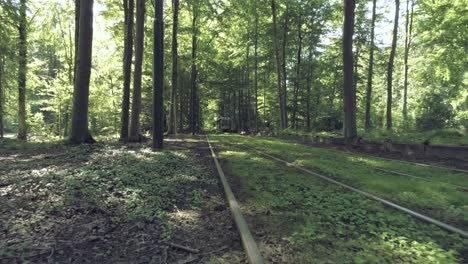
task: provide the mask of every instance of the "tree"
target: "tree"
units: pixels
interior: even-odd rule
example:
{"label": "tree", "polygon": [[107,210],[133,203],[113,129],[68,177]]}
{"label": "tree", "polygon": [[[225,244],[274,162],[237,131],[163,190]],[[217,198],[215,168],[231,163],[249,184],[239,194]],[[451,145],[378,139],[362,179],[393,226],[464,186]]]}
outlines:
{"label": "tree", "polygon": [[343,60],[344,86],[343,96],[344,94],[344,135],[346,139],[357,137],[356,116],[356,92],[355,87],[353,84],[353,39],[355,0],[344,0],[344,15],[343,38]]}
{"label": "tree", "polygon": [[4,95],[3,80],[5,64],[5,59],[3,55],[1,56],[0,57],[0,138],[1,140],[4,136]]}
{"label": "tree", "polygon": [[132,64],[133,50],[133,38],[134,16],[134,0],[124,0],[123,3],[124,6],[125,24],[124,55],[123,64],[124,81],[123,88],[122,109],[121,126],[120,139],[125,142],[128,141],[129,133],[129,119],[130,97],[131,68]]}
{"label": "tree", "polygon": [[136,22],[135,57],[134,84],[133,88],[132,109],[131,118],[130,135],[129,142],[140,142],[142,138],[140,127],[141,99],[142,70],[143,59],[144,49],[144,29],[145,17],[146,11],[145,0],[137,0],[137,17]]}
{"label": "tree", "polygon": [[177,96],[178,74],[178,45],[177,38],[178,26],[179,4],[179,0],[173,0],[173,30],[172,35],[173,33],[172,40],[172,79],[171,100],[169,120],[168,134],[176,134],[177,119],[176,121],[177,113]]}
{"label": "tree", "polygon": [[298,49],[297,53],[296,74],[296,78],[294,84],[294,90],[293,97],[294,95],[293,103],[292,124],[292,128],[296,129],[297,131],[298,127],[297,117],[298,107],[298,100],[300,85],[300,81],[299,83],[300,77],[301,62],[302,52],[303,37],[302,32],[302,21],[300,16],[299,18],[300,22],[298,24]]}
{"label": "tree", "polygon": [[19,19],[19,28],[18,26],[19,34],[19,55],[18,84],[18,131],[17,138],[20,140],[26,140],[27,136],[26,109],[26,84],[27,62],[27,25],[26,10],[27,12],[26,0],[20,0]]}
{"label": "tree", "polygon": [[93,0],[80,0],[79,25],[78,51],[76,63],[75,83],[74,86],[72,122],[70,141],[75,144],[88,143],[93,143],[95,142],[88,130],[88,113],[89,91],[90,77],[91,73],[92,53],[93,29]]}
{"label": "tree", "polygon": [[408,75],[409,65],[408,61],[409,57],[409,53],[411,45],[412,36],[413,16],[414,0],[411,0],[411,12],[409,9],[409,4],[410,0],[407,0],[406,11],[405,37],[405,42],[404,65],[404,88],[403,111],[403,120],[405,127],[407,127],[408,117],[407,105],[408,89]]}
{"label": "tree", "polygon": [[367,87],[366,98],[365,121],[365,129],[368,130],[371,128],[371,112],[372,90],[373,75],[374,59],[374,45],[375,32],[376,10],[376,0],[373,0],[372,14],[371,27],[371,40],[369,50],[369,61],[368,72]]}
{"label": "tree", "polygon": [[277,14],[276,1],[272,0],[271,5],[272,9],[273,23],[273,38],[275,54],[276,61],[277,83],[278,99],[279,105],[280,125],[282,129],[287,128],[287,116],[286,111],[285,96],[283,86],[283,78],[286,76],[282,76],[281,65],[281,60],[280,56],[278,40],[277,19]]}
{"label": "tree", "polygon": [[197,68],[197,48],[198,38],[197,31],[198,31],[197,27],[197,23],[199,14],[199,10],[198,3],[194,3],[192,9],[193,7],[192,28],[192,51],[191,82],[190,107],[190,131],[193,135],[199,132],[198,123],[199,125],[199,109],[198,107],[199,103],[198,94],[197,77],[198,73]]}
{"label": "tree", "polygon": [[164,108],[163,104],[164,82],[164,33],[163,10],[163,0],[155,0],[155,9],[154,30],[153,51],[154,55],[153,66],[153,127],[153,148],[158,149],[163,149],[164,129]]}
{"label": "tree", "polygon": [[258,6],[258,0],[254,1],[255,8],[254,6],[255,14],[255,26],[254,55],[255,59],[254,66],[254,71],[255,101],[255,131],[257,132],[259,131],[258,124],[259,120],[258,107],[258,68],[259,58],[258,49],[259,31],[258,33],[259,27]]}
{"label": "tree", "polygon": [[390,56],[387,73],[387,112],[386,116],[387,124],[387,130],[391,130],[393,126],[392,115],[392,100],[393,92],[392,94],[393,78],[393,69],[395,56],[396,52],[398,32],[399,14],[399,10],[400,2],[399,0],[395,0],[395,14],[393,34],[393,38]]}

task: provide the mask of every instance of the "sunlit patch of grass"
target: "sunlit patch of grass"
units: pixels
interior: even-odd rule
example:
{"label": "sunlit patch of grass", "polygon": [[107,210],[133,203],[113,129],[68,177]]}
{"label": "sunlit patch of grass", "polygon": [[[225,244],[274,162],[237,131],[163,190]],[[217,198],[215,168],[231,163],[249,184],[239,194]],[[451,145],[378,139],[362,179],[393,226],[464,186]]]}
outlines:
{"label": "sunlit patch of grass", "polygon": [[232,136],[215,136],[222,143],[242,143],[280,157],[292,163],[296,163],[349,184],[353,186],[378,195],[417,210],[421,210],[443,221],[455,222],[458,226],[468,226],[468,213],[466,209],[468,204],[468,195],[455,187],[445,184],[391,174],[376,170],[380,168],[412,174],[415,176],[467,186],[467,176],[461,173],[439,168],[430,169],[396,161],[389,161],[371,157],[351,154],[328,149],[316,148],[299,144],[294,144],[290,141],[271,138]]}
{"label": "sunlit patch of grass", "polygon": [[[279,241],[286,241],[290,251],[295,258],[287,263],[340,263],[344,260],[355,263],[456,263],[461,261],[459,253],[468,246],[467,242],[457,235],[451,234],[432,225],[423,224],[407,215],[384,207],[377,202],[369,200],[358,194],[344,190],[324,182],[312,176],[302,174],[293,168],[284,166],[247,150],[242,150],[234,146],[226,145],[216,145],[220,148],[219,155],[231,173],[240,179],[244,201],[242,207],[244,212],[250,212],[257,226],[264,228],[264,232],[273,236]],[[291,147],[280,143],[282,153],[295,153]],[[263,140],[252,140],[251,145],[269,147]],[[413,200],[417,192],[406,191],[403,195]],[[401,187],[397,181],[393,186],[383,185],[391,191]],[[335,176],[351,170],[344,165]],[[237,141],[248,141],[248,139],[233,137]],[[280,243],[272,247],[285,248]],[[294,160],[300,164],[307,160]],[[339,162],[344,162],[340,157],[336,157]],[[337,162],[330,162],[331,166]],[[265,243],[272,243],[270,239]]]}

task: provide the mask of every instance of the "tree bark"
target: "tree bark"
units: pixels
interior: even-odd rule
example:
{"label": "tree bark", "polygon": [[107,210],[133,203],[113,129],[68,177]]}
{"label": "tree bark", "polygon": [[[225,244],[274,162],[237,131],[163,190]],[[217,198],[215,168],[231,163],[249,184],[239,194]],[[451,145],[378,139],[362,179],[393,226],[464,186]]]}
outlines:
{"label": "tree bark", "polygon": [[129,142],[140,142],[142,138],[140,127],[141,99],[142,68],[143,59],[144,51],[144,29],[146,8],[145,4],[145,0],[137,0],[137,13],[135,45],[135,59],[134,82],[132,103],[131,124],[130,129],[130,133]]}
{"label": "tree bark", "polygon": [[392,99],[393,93],[392,95],[393,81],[393,72],[394,60],[396,52],[398,30],[399,12],[400,0],[395,0],[396,7],[395,8],[395,14],[393,34],[393,38],[391,50],[390,57],[388,65],[387,78],[387,111],[386,116],[387,126],[387,130],[392,130],[393,125],[392,114]]}
{"label": "tree bark", "polygon": [[18,28],[19,32],[19,54],[18,83],[18,131],[17,138],[20,140],[27,140],[26,108],[26,82],[27,60],[27,34],[26,30],[27,25],[26,16],[26,0],[20,0],[20,19]]}
{"label": "tree bark", "polygon": [[300,77],[300,68],[301,64],[302,48],[302,43],[303,39],[302,32],[302,22],[301,22],[299,23],[298,24],[298,51],[297,56],[296,75],[296,79],[294,85],[293,113],[292,114],[292,127],[297,130],[298,128],[297,116],[298,106],[298,100],[300,85],[299,79]]}
{"label": "tree bark", "polygon": [[164,33],[163,10],[163,0],[155,0],[155,9],[154,30],[153,34],[154,38],[153,43],[153,57],[153,98],[153,148],[160,150],[164,148],[164,104],[163,98],[164,88]]}
{"label": "tree bark", "polygon": [[3,80],[5,64],[5,60],[3,56],[1,56],[0,59],[0,138],[3,139],[4,137],[4,122],[3,124],[4,116],[4,97],[3,84]]}
{"label": "tree bark", "polygon": [[280,125],[281,129],[287,129],[287,121],[285,117],[285,107],[283,97],[284,99],[282,84],[282,80],[281,61],[278,42],[277,21],[276,1],[272,0],[271,4],[272,8],[273,22],[273,39],[275,52],[277,77],[277,81],[278,101],[279,105]]}
{"label": "tree bark", "polygon": [[75,47],[74,58],[74,70],[73,83],[75,83],[76,75],[76,71],[78,56],[79,40],[80,20],[81,0],[75,0],[75,44],[74,49]]}
{"label": "tree bark", "polygon": [[307,86],[306,107],[306,128],[307,132],[311,132],[311,113],[310,115],[311,110],[311,106],[310,102],[311,98],[312,80],[312,69],[313,71],[312,65],[314,46],[312,40],[309,48],[308,61],[307,82]]}
{"label": "tree bark", "polygon": [[283,75],[282,82],[282,97],[284,108],[284,112],[283,112],[285,123],[285,128],[289,127],[288,126],[288,115],[287,100],[288,102],[287,93],[287,78],[286,61],[287,53],[286,55],[287,45],[288,36],[289,14],[289,1],[287,0],[286,3],[286,10],[284,16],[283,34],[282,55],[282,71]]}
{"label": "tree bark", "polygon": [[88,129],[88,112],[89,90],[92,56],[93,24],[93,0],[81,0],[80,4],[78,49],[74,88],[74,99],[72,119],[72,124],[70,142],[75,144],[88,143],[94,143],[94,140],[91,136]]}
{"label": "tree bark", "polygon": [[258,126],[259,119],[258,112],[258,40],[259,36],[258,31],[259,23],[258,12],[258,8],[257,3],[258,5],[258,0],[255,0],[255,27],[254,54],[255,58],[254,67],[254,80],[255,92],[254,90],[255,96],[255,130],[257,133],[259,129]]}
{"label": "tree bark", "polygon": [[130,98],[130,92],[131,74],[133,51],[133,38],[134,16],[134,0],[124,0],[123,2],[125,18],[125,32],[123,64],[123,69],[124,81],[123,86],[122,109],[120,138],[120,140],[127,143],[129,136],[129,120]]}
{"label": "tree bark", "polygon": [[357,136],[356,117],[356,91],[353,82],[353,42],[354,24],[355,0],[345,0],[344,5],[345,17],[344,15],[343,38],[343,62],[344,84],[344,89],[343,93],[344,97],[344,136],[348,139],[353,138]]}
{"label": "tree bark", "polygon": [[411,12],[409,9],[409,0],[407,1],[406,12],[407,16],[406,19],[405,32],[405,43],[404,66],[404,89],[403,112],[403,120],[405,128],[407,128],[408,124],[407,98],[408,96],[408,79],[409,63],[408,63],[410,47],[411,47],[412,35],[413,14],[414,2],[415,1],[411,0]]}
{"label": "tree bark", "polygon": [[371,37],[370,50],[369,61],[368,72],[367,87],[366,98],[365,121],[365,130],[367,131],[371,129],[371,112],[372,90],[373,75],[374,57],[374,45],[375,32],[376,10],[376,1],[378,0],[373,0],[372,16],[371,25]]}
{"label": "tree bark", "polygon": [[192,53],[191,80],[191,84],[190,107],[190,131],[192,135],[198,133],[198,127],[197,129],[198,119],[198,111],[197,102],[198,98],[197,75],[197,66],[196,62],[197,54],[197,28],[198,12],[198,8],[195,3],[193,7],[192,31]]}
{"label": "tree bark", "polygon": [[176,121],[177,113],[177,101],[178,69],[178,43],[177,39],[178,25],[179,1],[180,0],[173,0],[173,20],[172,53],[172,80],[171,99],[171,103],[169,121],[168,134],[176,134],[177,120]]}

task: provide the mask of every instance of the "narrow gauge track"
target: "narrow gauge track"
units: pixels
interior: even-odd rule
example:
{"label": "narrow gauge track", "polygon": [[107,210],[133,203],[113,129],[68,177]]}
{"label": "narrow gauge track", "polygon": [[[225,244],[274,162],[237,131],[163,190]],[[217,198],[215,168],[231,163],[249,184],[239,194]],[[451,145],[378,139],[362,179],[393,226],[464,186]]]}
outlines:
{"label": "narrow gauge track", "polygon": [[466,170],[455,168],[444,166],[438,166],[440,165],[422,163],[406,161],[407,160],[396,159],[388,158],[377,156],[366,154],[351,152],[352,153],[355,155],[360,155],[388,161],[393,161],[400,162],[417,166],[425,167],[429,167],[441,169],[449,170],[466,174],[465,176],[468,176],[468,170]]}
{"label": "narrow gauge track", "polygon": [[451,232],[456,233],[468,239],[468,232],[459,228],[453,226],[430,217],[414,211],[405,207],[399,205],[390,201],[379,197],[375,195],[361,190],[328,177],[305,168],[295,164],[289,162],[274,156],[263,152],[256,149],[252,147],[240,144],[232,144],[235,146],[242,147],[253,151],[263,156],[281,163],[285,164],[286,166],[293,167],[305,173],[313,176],[318,177],[324,180],[352,191],[358,193],[371,199],[379,202],[385,205],[395,209],[406,213],[416,218],[424,221],[438,226],[443,229]]}
{"label": "narrow gauge track", "polygon": [[468,187],[463,186],[450,183],[442,181],[440,181],[428,178],[417,176],[416,176],[406,173],[390,170],[385,169],[381,168],[375,168],[374,170],[383,172],[389,174],[400,175],[398,176],[408,177],[425,181],[443,184],[449,186],[467,191],[468,191]]}
{"label": "narrow gauge track", "polygon": [[[433,164],[429,164],[417,162],[413,162],[405,160],[399,159],[382,157],[373,155],[356,152],[349,151],[346,151],[352,154],[357,155],[374,158],[383,160],[390,161],[400,162],[417,166],[428,167],[449,170],[466,174],[467,177],[468,175],[468,170],[461,169]],[[307,144],[303,142],[297,141],[299,140],[290,139],[299,144],[311,147],[321,148],[325,148],[330,150],[342,152],[347,152],[344,150],[340,150],[331,148],[325,145],[325,146],[322,145],[320,146],[312,144]],[[276,137],[273,138],[281,139],[282,138]]]}
{"label": "narrow gauge track", "polygon": [[208,136],[205,137],[209,147],[221,181],[222,183],[225,194],[228,201],[231,212],[237,226],[248,261],[252,264],[262,264],[264,263],[256,243],[249,229],[247,222],[243,216],[239,205],[224,174],[224,173],[215,153]]}

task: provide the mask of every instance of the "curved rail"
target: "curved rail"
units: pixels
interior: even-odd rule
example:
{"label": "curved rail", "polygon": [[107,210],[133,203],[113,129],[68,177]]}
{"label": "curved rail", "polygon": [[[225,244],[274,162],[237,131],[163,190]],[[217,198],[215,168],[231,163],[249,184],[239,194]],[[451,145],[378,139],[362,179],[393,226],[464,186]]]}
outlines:
{"label": "curved rail", "polygon": [[241,212],[240,207],[232,191],[226,178],[209,139],[207,135],[206,138],[218,172],[226,195],[232,215],[233,215],[234,219],[241,237],[242,243],[246,253],[249,263],[254,264],[262,264],[264,263],[256,243],[250,231],[247,223]]}
{"label": "curved rail", "polygon": [[406,173],[380,168],[375,168],[374,170],[380,171],[385,173],[397,175],[405,177],[416,178],[414,179],[424,180],[424,181],[437,183],[444,184],[455,188],[462,189],[466,191],[468,191],[468,187],[463,186],[447,182],[435,180],[428,178],[417,176],[411,175]]}
{"label": "curved rail", "polygon": [[379,197],[375,195],[358,189],[330,178],[297,165],[286,161],[266,153],[260,151],[256,149],[249,146],[243,146],[254,151],[261,155],[285,164],[296,168],[306,173],[320,178],[324,180],[347,189],[361,194],[373,200],[375,200],[395,209],[402,211],[414,217],[424,221],[438,226],[441,228],[451,232],[456,233],[468,239],[468,232],[458,228],[435,219],[394,203],[385,199]]}

